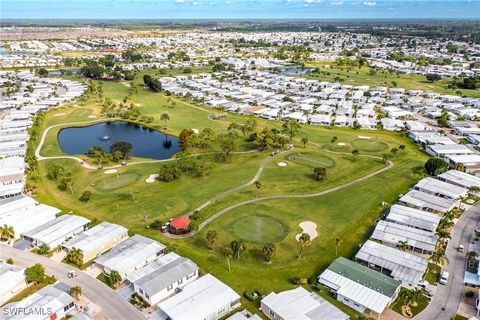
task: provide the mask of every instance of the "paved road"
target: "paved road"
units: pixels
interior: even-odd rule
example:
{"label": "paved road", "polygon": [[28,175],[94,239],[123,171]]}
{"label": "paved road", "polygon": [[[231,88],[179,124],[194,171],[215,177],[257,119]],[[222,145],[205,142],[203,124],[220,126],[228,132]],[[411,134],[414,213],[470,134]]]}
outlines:
{"label": "paved road", "polygon": [[119,296],[111,289],[101,282],[78,270],[77,272],[78,276],[72,279],[67,277],[68,271],[73,269],[72,267],[62,263],[56,262],[50,259],[27,251],[22,251],[0,243],[0,258],[4,260],[11,257],[17,265],[28,267],[38,262],[44,266],[47,274],[56,276],[55,278],[71,286],[79,285],[82,288],[84,296],[97,305],[112,319],[119,320],[126,319],[124,320],[145,319],[141,313],[130,304]]}
{"label": "paved road", "polygon": [[436,293],[428,307],[414,319],[419,320],[448,320],[456,315],[460,302],[463,297],[464,279],[464,275],[466,262],[465,253],[460,253],[457,249],[461,243],[467,249],[474,230],[480,219],[480,204],[477,204],[465,212],[454,227],[446,252],[447,257],[449,261],[445,269],[450,275],[448,283],[444,285],[439,284]]}

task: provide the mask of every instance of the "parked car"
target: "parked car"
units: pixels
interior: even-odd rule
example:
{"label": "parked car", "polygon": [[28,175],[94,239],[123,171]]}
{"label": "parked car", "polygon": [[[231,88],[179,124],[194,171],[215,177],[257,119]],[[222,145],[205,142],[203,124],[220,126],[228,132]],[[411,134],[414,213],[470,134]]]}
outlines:
{"label": "parked car", "polygon": [[459,245],[458,250],[460,252],[464,252],[464,246],[463,245]]}
{"label": "parked car", "polygon": [[68,278],[73,278],[77,276],[77,274],[75,270],[72,270],[68,272]]}
{"label": "parked car", "polygon": [[449,276],[449,273],[447,271],[443,271],[440,278],[439,283],[444,285],[447,284]]}

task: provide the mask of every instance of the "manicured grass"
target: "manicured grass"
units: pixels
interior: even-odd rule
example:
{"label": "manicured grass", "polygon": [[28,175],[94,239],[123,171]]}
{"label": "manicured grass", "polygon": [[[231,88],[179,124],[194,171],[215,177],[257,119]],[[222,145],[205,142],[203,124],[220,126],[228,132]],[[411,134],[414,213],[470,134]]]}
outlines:
{"label": "manicured grass", "polygon": [[254,214],[240,219],[233,224],[232,230],[236,237],[245,240],[263,244],[267,242],[279,242],[285,237],[288,231],[285,225],[281,222],[269,216],[263,216],[256,213]]}
{"label": "manicured grass", "polygon": [[[406,138],[395,133],[337,128],[331,129],[315,126],[304,125],[297,135],[321,146],[309,144],[305,148],[295,139],[295,149],[271,158],[268,151],[234,155],[230,162],[215,162],[207,177],[202,179],[192,174],[185,174],[178,180],[167,183],[157,181],[149,184],[144,181],[150,174],[157,173],[161,164],[152,163],[118,168],[118,174],[107,175],[101,170],[86,170],[75,161],[67,159],[53,159],[38,162],[39,182],[29,181],[36,188],[37,200],[87,217],[120,224],[137,233],[156,239],[175,251],[195,261],[204,272],[210,272],[240,293],[257,288],[264,293],[294,288],[292,279],[297,276],[306,277],[318,275],[335,257],[335,238],[340,238],[339,255],[352,257],[360,244],[368,238],[375,222],[384,210],[380,203],[395,201],[399,194],[406,192],[419,178],[412,173],[411,168],[423,164],[428,157]],[[146,227],[156,219],[163,221],[187,213],[221,192],[250,181],[254,176],[264,159],[270,159],[259,179],[263,186],[259,191],[253,185],[218,200],[196,214],[199,222],[222,209],[239,201],[270,195],[314,193],[332,188],[362,177],[385,167],[384,161],[361,156],[373,155],[381,158],[383,153],[402,144],[407,147],[393,158],[394,167],[380,174],[340,190],[319,197],[269,200],[238,207],[216,219],[194,237],[174,240],[164,237],[162,233]],[[133,99],[147,115],[155,116],[151,127],[162,130],[164,124],[159,119],[161,113],[168,112],[171,116],[166,132],[177,135],[184,128],[211,128],[217,132],[225,132],[231,122],[244,123],[248,117],[231,114],[219,121],[209,119],[209,113],[218,114],[216,110],[199,110],[179,102],[173,107],[166,96],[145,91],[141,87]],[[78,108],[72,107],[48,112],[38,130],[42,130],[51,125],[92,120],[88,115],[97,115],[97,120],[101,120],[98,102],[91,97]],[[307,220],[316,223],[319,236],[305,247],[302,259],[297,259],[300,247],[294,236],[303,230],[297,224]],[[72,175],[72,193],[58,190],[59,182],[48,179],[46,175],[48,166],[58,164]],[[232,272],[228,271],[225,257],[221,253],[221,249],[237,238],[246,241],[247,250],[241,254],[241,260],[232,259]],[[117,82],[103,82],[104,95],[120,101],[127,95],[128,86]],[[42,155],[60,155],[55,129],[48,134]],[[261,248],[267,240],[276,243],[277,249],[272,264],[265,264]],[[217,230],[219,238],[214,252],[207,249],[205,237],[207,230]],[[312,179],[313,167],[327,167],[327,181],[321,182]],[[240,133],[237,143],[237,151],[253,149]],[[281,127],[280,122],[257,119],[259,127]],[[90,202],[80,202],[78,198],[84,190],[90,190],[93,194]],[[346,146],[332,146],[330,142],[334,136]],[[355,161],[350,153],[356,148],[361,152]],[[252,311],[255,304],[242,300]],[[285,168],[277,166],[280,161],[288,162]],[[358,139],[359,136],[371,136],[370,140]],[[332,148],[347,154],[331,153]]]}
{"label": "manicured grass", "polygon": [[29,284],[26,288],[10,299],[7,303],[10,303],[19,301],[27,297],[41,289],[46,286],[50,284],[54,284],[57,280],[56,279],[52,277],[46,276],[44,280],[41,282],[37,284]]}
{"label": "manicured grass", "polygon": [[[429,299],[427,296],[423,295],[419,295],[419,297],[416,305],[410,305],[410,309],[413,315],[414,316],[418,314],[422,311],[427,307],[429,303]],[[396,312],[402,315],[402,308],[403,302],[401,298],[400,297],[392,304],[391,309]],[[402,288],[400,292],[407,290],[407,289]]]}
{"label": "manicured grass", "polygon": [[436,264],[432,263],[428,263],[428,268],[424,278],[427,281],[431,284],[435,285],[438,281],[440,276],[441,271],[441,267]]}

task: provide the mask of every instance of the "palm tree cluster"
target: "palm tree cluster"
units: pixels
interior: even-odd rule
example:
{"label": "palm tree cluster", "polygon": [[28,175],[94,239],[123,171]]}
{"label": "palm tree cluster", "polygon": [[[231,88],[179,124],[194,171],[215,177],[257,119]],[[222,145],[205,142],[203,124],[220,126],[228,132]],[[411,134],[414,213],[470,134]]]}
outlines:
{"label": "palm tree cluster", "polygon": [[1,241],[9,241],[15,237],[14,227],[4,224],[3,227],[0,227],[0,237]]}
{"label": "palm tree cluster", "polygon": [[81,267],[83,264],[83,258],[84,258],[82,250],[77,248],[74,248],[70,249],[65,259],[66,262],[74,265],[78,267]]}

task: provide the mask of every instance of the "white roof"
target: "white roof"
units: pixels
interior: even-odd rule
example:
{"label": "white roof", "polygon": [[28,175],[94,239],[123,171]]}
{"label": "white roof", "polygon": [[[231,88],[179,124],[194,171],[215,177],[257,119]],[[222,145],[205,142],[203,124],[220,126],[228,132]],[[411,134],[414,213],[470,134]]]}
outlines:
{"label": "white roof", "polygon": [[46,223],[34,229],[24,233],[24,236],[28,236],[28,237],[39,241],[50,246],[58,244],[62,242],[68,236],[77,229],[81,228],[91,221],[81,216],[66,214],[59,217],[52,221]]}
{"label": "white roof", "polygon": [[171,320],[187,319],[192,320],[199,320],[208,319],[211,314],[215,314],[226,306],[240,299],[239,295],[229,287],[212,275],[208,274],[184,287],[182,291],[174,296],[158,304],[158,308],[162,310]]}
{"label": "white roof", "polygon": [[278,293],[279,294],[272,292],[262,299],[261,303],[265,305],[277,315],[285,320],[344,320],[349,318],[349,316],[327,301],[315,293],[308,291],[302,287],[297,287],[299,288]]}
{"label": "white roof", "polygon": [[143,262],[144,262],[149,258],[156,255],[164,249],[164,245],[152,239],[139,235],[134,235],[134,236],[122,242],[114,247],[107,253],[95,259],[95,263],[99,264],[106,267],[111,270],[117,270],[121,275],[136,267]]}
{"label": "white roof", "polygon": [[399,241],[407,241],[410,246],[427,251],[435,251],[436,244],[438,238],[434,233],[398,224],[397,223],[380,220],[372,233],[371,238],[387,243],[397,245]]}
{"label": "white roof", "polygon": [[0,297],[2,297],[14,289],[21,283],[25,281],[25,276],[24,274],[25,268],[4,263],[0,261],[0,283],[2,284],[0,287]]}
{"label": "white roof", "polygon": [[386,219],[397,223],[425,230],[431,231],[435,231],[438,225],[441,218],[440,216],[436,214],[405,206],[396,204],[391,207]]}
{"label": "white roof", "polygon": [[415,190],[411,190],[406,194],[399,199],[399,201],[418,208],[422,210],[431,210],[441,212],[445,212],[451,210],[455,203],[455,200],[443,198],[436,196],[420,191]]}
{"label": "white roof", "polygon": [[70,249],[73,248],[81,249],[84,254],[87,255],[87,253],[101,249],[108,245],[108,243],[113,243],[124,236],[127,236],[128,230],[122,226],[106,222],[103,222],[90,229],[83,232],[63,245],[63,247]]}
{"label": "white roof", "polygon": [[391,271],[390,276],[405,283],[415,285],[421,281],[428,264],[427,260],[421,257],[369,240],[364,244],[356,255],[355,258],[385,269]]}
{"label": "white roof", "polygon": [[450,170],[437,176],[439,179],[461,186],[465,188],[469,188],[473,186],[477,186],[480,187],[480,178],[464,172],[456,170]]}
{"label": "white roof", "polygon": [[453,199],[458,199],[468,194],[468,189],[435,179],[431,177],[426,177],[418,182],[415,186],[415,189],[436,195],[439,195]]}

